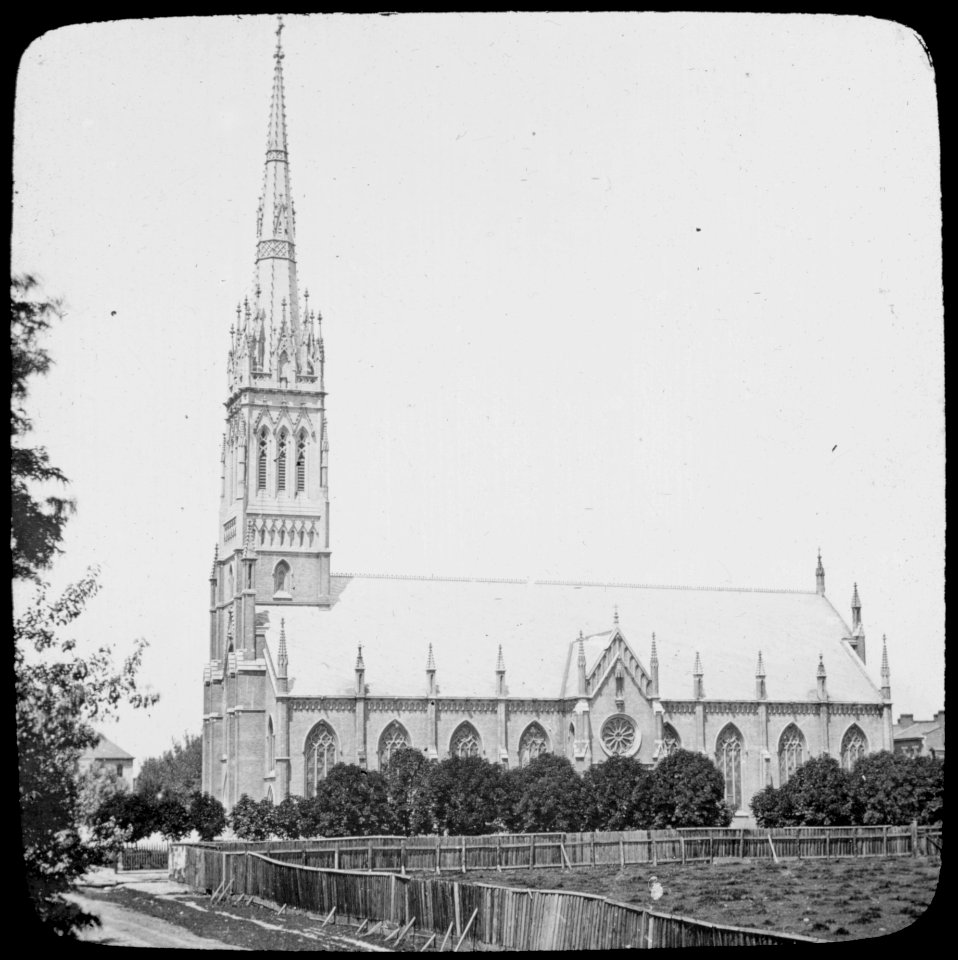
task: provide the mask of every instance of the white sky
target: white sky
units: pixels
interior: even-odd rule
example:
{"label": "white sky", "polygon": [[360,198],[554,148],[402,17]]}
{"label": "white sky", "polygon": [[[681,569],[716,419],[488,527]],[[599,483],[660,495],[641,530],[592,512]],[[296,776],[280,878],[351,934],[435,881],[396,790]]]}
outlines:
{"label": "white sky", "polygon": [[[916,34],[894,23],[859,17],[695,14],[449,14],[287,17],[284,70],[300,280],[325,317],[334,571],[556,578],[814,589],[815,548],[822,546],[828,595],[847,620],[853,579],[858,581],[874,676],[887,632],[895,709],[927,717],[944,703],[944,444],[939,161],[934,75]],[[38,273],[48,294],[64,296],[69,314],[47,340],[58,366],[31,390],[36,437],[68,476],[79,507],[51,580],[60,585],[97,562],[103,587],[74,632],[127,653],[136,635],[151,640],[143,675],[163,697],[149,716],[131,711],[104,731],[140,759],[163,751],[174,736],[201,729],[201,671],[208,652],[208,580],[216,532],[229,325],[251,279],[273,60],[274,20],[264,17],[209,17],[74,25],[41,36],[22,57],[15,121],[13,269]],[[643,658],[653,624],[622,624]]]}

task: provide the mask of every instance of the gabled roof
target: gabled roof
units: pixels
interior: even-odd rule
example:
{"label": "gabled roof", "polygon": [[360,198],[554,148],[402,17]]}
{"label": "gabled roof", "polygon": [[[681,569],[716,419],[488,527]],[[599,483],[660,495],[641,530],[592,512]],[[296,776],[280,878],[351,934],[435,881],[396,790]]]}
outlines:
{"label": "gabled roof", "polygon": [[292,695],[351,695],[355,689],[354,658],[358,644],[362,642],[370,696],[421,696],[426,694],[425,656],[432,642],[440,696],[472,697],[495,696],[498,644],[503,646],[509,697],[550,698],[576,695],[577,638],[582,629],[588,668],[590,672],[614,634],[614,612],[617,605],[621,635],[645,665],[653,630],[658,638],[660,694],[663,699],[689,699],[692,695],[692,668],[697,651],[701,654],[707,699],[754,699],[756,651],[763,650],[769,700],[814,700],[819,652],[824,654],[829,697],[837,701],[882,702],[879,689],[847,642],[848,628],[829,602],[817,593],[524,581],[422,578],[367,575],[333,575],[331,591],[336,599],[331,609],[289,604],[258,604],[257,614],[270,614],[265,633],[275,663],[280,619],[285,618]]}
{"label": "gabled roof", "polygon": [[134,757],[101,734],[99,734],[99,740],[96,746],[83,752],[81,756],[84,759],[127,760],[133,760]]}
{"label": "gabled roof", "polygon": [[940,724],[936,719],[935,721],[917,721],[903,727],[893,726],[893,739],[919,739],[934,731],[939,730]]}

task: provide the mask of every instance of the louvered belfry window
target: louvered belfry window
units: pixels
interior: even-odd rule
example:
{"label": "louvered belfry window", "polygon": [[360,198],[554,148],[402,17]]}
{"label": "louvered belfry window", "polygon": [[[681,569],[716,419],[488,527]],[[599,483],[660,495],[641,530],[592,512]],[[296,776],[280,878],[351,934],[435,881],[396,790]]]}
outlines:
{"label": "louvered belfry window", "polygon": [[267,433],[265,429],[260,434],[259,439],[257,473],[257,486],[258,490],[266,490],[267,468]]}
{"label": "louvered belfry window", "polygon": [[296,492],[305,492],[306,451],[306,437],[305,432],[301,432],[298,437],[296,457]]}
{"label": "louvered belfry window", "polygon": [[277,490],[282,491],[286,490],[286,473],[287,451],[287,436],[284,430],[280,435],[278,443],[277,470]]}

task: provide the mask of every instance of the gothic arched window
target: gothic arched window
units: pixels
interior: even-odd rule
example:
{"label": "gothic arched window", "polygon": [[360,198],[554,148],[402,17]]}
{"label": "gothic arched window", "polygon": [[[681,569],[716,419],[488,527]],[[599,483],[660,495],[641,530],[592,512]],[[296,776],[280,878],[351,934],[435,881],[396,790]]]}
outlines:
{"label": "gothic arched window", "polygon": [[306,466],[306,433],[303,429],[298,435],[296,453],[296,492],[305,492]]}
{"label": "gothic arched window", "polygon": [[681,749],[681,739],[675,729],[669,724],[665,724],[663,728],[663,735],[661,756],[667,756]]}
{"label": "gothic arched window", "polygon": [[742,768],[743,738],[738,729],[732,724],[728,724],[722,731],[717,741],[716,754],[716,763],[725,780],[725,799],[736,812],[742,805]]}
{"label": "gothic arched window", "polygon": [[275,737],[272,718],[270,716],[267,723],[266,740],[266,767],[268,773],[275,768]]}
{"label": "gothic arched window", "polygon": [[276,566],[274,570],[274,595],[283,592],[288,592],[290,567],[286,560],[281,560]]}
{"label": "gothic arched window", "polygon": [[858,759],[865,756],[868,750],[867,739],[863,731],[854,723],[846,732],[842,740],[841,751],[841,762],[844,769],[850,771]]}
{"label": "gothic arched window", "polygon": [[395,751],[410,745],[409,734],[400,722],[393,720],[384,730],[380,738],[379,747],[379,759],[380,771],[387,766],[392,755]]}
{"label": "gothic arched window", "polygon": [[481,740],[477,731],[470,723],[464,721],[456,730],[450,742],[450,755],[462,758],[479,756],[481,752]]}
{"label": "gothic arched window", "polygon": [[805,738],[798,726],[793,723],[787,726],[780,737],[778,750],[780,774],[780,786],[784,786],[801,764],[805,762],[806,748]]}
{"label": "gothic arched window", "polygon": [[307,798],[315,796],[319,782],[327,777],[330,768],[336,763],[337,742],[335,734],[329,724],[321,720],[312,730],[307,738],[305,752],[305,794]]}
{"label": "gothic arched window", "polygon": [[549,740],[540,723],[534,722],[528,725],[522,735],[519,742],[519,767],[525,767],[533,760],[549,751]]}
{"label": "gothic arched window", "polygon": [[268,434],[265,426],[259,434],[258,443],[257,482],[257,489],[261,491],[265,491],[267,483],[267,462]]}
{"label": "gothic arched window", "polygon": [[277,491],[285,491],[286,487],[286,470],[287,458],[288,436],[285,428],[279,433],[277,452]]}

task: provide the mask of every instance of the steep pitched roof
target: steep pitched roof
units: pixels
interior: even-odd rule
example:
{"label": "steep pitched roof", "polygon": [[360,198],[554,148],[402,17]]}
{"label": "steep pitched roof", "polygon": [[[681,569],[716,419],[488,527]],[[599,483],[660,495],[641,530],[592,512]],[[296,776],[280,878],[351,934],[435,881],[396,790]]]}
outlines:
{"label": "steep pitched roof", "polygon": [[95,747],[89,749],[83,752],[82,757],[84,759],[125,760],[132,760],[135,758],[126,751],[101,734],[99,734],[99,740]]}
{"label": "steep pitched roof", "polygon": [[280,616],[285,618],[292,695],[350,695],[356,687],[352,661],[358,643],[363,644],[370,696],[423,696],[427,689],[424,661],[429,643],[433,645],[440,696],[494,696],[499,643],[507,661],[506,685],[509,696],[548,698],[576,695],[576,641],[582,629],[588,670],[592,670],[613,635],[613,616],[617,605],[621,633],[645,667],[652,630],[657,633],[660,695],[665,699],[689,699],[692,694],[692,667],[697,650],[702,656],[705,692],[708,699],[753,699],[755,656],[761,648],[768,673],[769,700],[814,700],[819,652],[824,653],[829,697],[838,701],[881,702],[879,689],[860,660],[843,640],[849,629],[829,602],[817,593],[570,583],[395,577],[368,575],[333,575],[332,591],[337,601],[331,609],[285,604],[257,604],[258,618],[268,613],[267,640],[274,664],[277,658]]}

